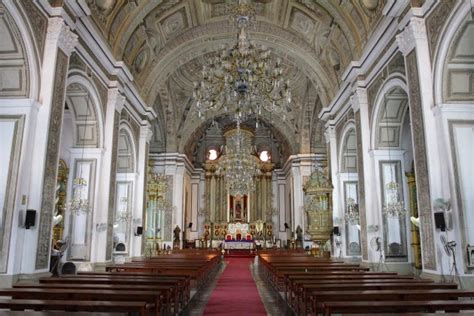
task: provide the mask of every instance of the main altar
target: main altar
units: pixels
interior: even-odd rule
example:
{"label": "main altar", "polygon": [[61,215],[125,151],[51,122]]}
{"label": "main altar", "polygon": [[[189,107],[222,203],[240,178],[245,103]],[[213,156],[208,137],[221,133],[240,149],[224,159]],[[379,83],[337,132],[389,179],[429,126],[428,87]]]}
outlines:
{"label": "main altar", "polygon": [[[214,241],[221,241],[222,247],[236,247],[247,249],[256,243],[260,244],[265,241],[273,239],[272,202],[272,171],[275,165],[269,161],[257,160],[258,175],[253,178],[255,186],[253,191],[242,194],[230,194],[225,176],[219,169],[219,161],[225,154],[215,159],[207,159],[203,165],[206,180],[205,191],[205,207],[203,211],[205,217],[204,230],[201,239],[211,241],[209,245],[214,245]],[[243,139],[242,146],[251,148],[254,136],[250,130],[240,130]],[[228,139],[235,136],[236,130],[230,130],[223,135]],[[248,154],[253,157],[250,149]]]}

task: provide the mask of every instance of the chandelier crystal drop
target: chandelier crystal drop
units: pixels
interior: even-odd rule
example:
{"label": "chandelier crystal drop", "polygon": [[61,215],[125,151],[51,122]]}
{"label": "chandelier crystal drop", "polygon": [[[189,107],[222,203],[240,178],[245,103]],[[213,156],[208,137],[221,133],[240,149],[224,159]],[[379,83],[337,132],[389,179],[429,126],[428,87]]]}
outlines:
{"label": "chandelier crystal drop", "polygon": [[400,192],[400,188],[398,183],[392,181],[387,183],[385,187],[385,204],[383,208],[383,211],[386,216],[394,218],[401,217],[407,214],[407,210],[404,208],[404,204]]}
{"label": "chandelier crystal drop", "polygon": [[356,225],[359,224],[359,214],[358,205],[356,204],[354,199],[349,197],[346,201],[346,209],[345,218],[346,222],[347,222],[352,225]]}
{"label": "chandelier crystal drop", "polygon": [[251,140],[243,135],[241,131],[239,122],[237,122],[237,132],[233,135],[229,137],[225,150],[225,154],[219,159],[217,172],[223,174],[225,178],[226,187],[230,194],[236,196],[241,196],[254,191],[256,187],[254,178],[260,175],[259,161],[252,151]]}
{"label": "chandelier crystal drop", "polygon": [[89,213],[90,209],[88,199],[82,197],[87,195],[87,180],[81,177],[73,179],[73,184],[74,196],[70,201],[68,206],[71,211],[73,215],[83,215]]}
{"label": "chandelier crystal drop", "polygon": [[257,47],[248,37],[247,30],[251,21],[255,20],[255,10],[247,1],[239,0],[239,4],[235,7],[231,16],[239,30],[236,44],[230,49],[223,47],[217,56],[210,58],[207,64],[203,66],[201,81],[194,83],[194,96],[199,117],[203,117],[203,114],[209,111],[220,112],[221,110],[232,113],[236,120],[244,121],[247,117],[254,116],[258,120],[264,110],[272,114],[278,115],[281,119],[285,120],[290,109],[291,99],[290,82],[283,77],[283,67],[281,59],[272,60],[270,50],[264,47]]}

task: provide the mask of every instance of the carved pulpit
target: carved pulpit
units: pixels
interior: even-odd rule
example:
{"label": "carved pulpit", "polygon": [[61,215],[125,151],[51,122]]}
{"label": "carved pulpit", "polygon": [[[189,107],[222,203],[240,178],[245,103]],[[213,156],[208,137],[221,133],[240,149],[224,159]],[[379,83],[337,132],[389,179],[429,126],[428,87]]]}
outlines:
{"label": "carved pulpit", "polygon": [[328,178],[326,170],[319,166],[318,166],[304,186],[303,189],[305,193],[304,203],[304,207],[307,218],[307,233],[311,236],[312,240],[320,244],[324,244],[330,237],[333,228],[333,224],[332,220],[333,216],[332,207],[332,194],[333,188]]}

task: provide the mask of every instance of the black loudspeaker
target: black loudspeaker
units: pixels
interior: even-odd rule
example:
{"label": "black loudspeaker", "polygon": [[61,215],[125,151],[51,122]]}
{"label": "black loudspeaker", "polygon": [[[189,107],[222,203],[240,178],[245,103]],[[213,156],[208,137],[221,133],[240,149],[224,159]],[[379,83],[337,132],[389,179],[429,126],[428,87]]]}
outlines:
{"label": "black loudspeaker", "polygon": [[440,229],[442,231],[446,231],[446,224],[444,214],[443,212],[436,212],[434,213],[435,225],[436,229]]}
{"label": "black loudspeaker", "polygon": [[284,225],[285,229],[289,229],[289,227],[287,223],[284,223]]}
{"label": "black loudspeaker", "polygon": [[35,226],[36,212],[36,210],[32,210],[30,209],[26,211],[25,222],[25,229],[29,229],[31,227]]}
{"label": "black loudspeaker", "polygon": [[338,236],[340,235],[340,231],[339,226],[335,226],[334,228],[333,226],[333,234],[337,236]]}
{"label": "black loudspeaker", "polygon": [[143,227],[141,226],[137,226],[136,230],[136,234],[134,235],[138,236],[141,236],[143,233]]}
{"label": "black loudspeaker", "polygon": [[191,229],[193,224],[191,221],[188,225],[188,228]]}

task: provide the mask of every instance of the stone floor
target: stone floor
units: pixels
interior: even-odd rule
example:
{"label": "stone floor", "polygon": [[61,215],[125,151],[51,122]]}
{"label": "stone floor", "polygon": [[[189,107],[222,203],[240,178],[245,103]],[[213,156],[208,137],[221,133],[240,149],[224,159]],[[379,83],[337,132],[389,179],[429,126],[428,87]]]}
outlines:
{"label": "stone floor", "polygon": [[[258,259],[256,258],[249,266],[253,278],[257,286],[259,293],[268,315],[279,315],[292,316],[295,314],[288,307],[281,296],[262,279],[262,274],[259,270]],[[197,294],[193,296],[187,307],[182,313],[182,315],[191,316],[199,316],[203,314],[206,305],[216,285],[218,279],[224,270],[226,265],[225,261],[223,261],[209,283]]]}

